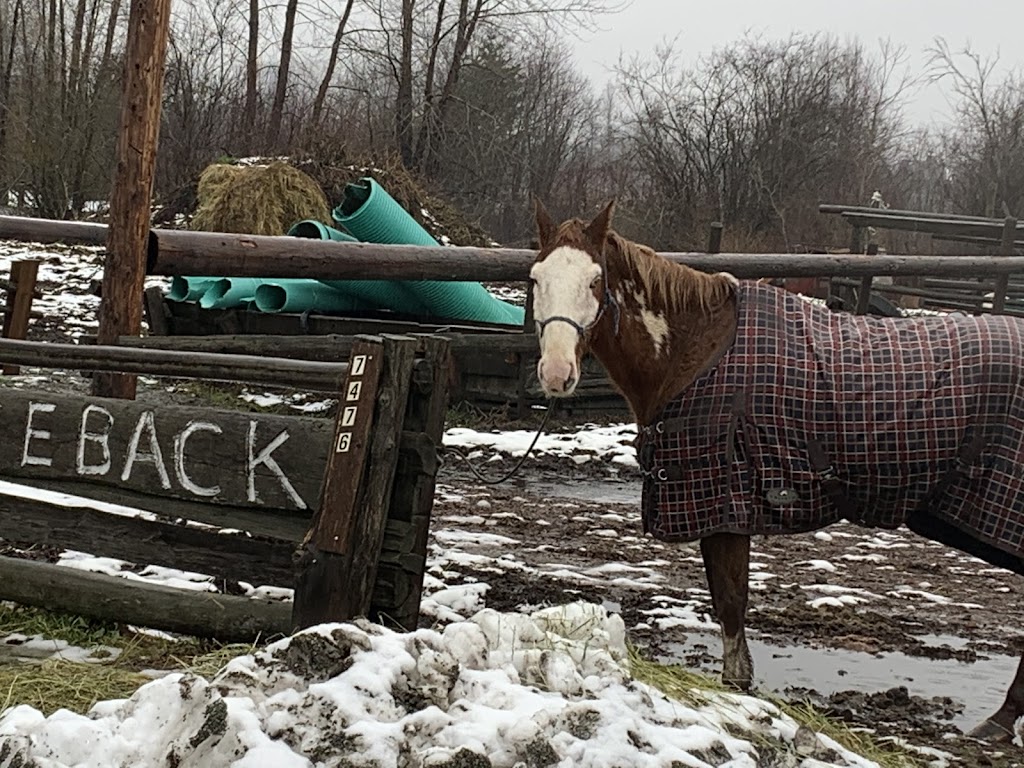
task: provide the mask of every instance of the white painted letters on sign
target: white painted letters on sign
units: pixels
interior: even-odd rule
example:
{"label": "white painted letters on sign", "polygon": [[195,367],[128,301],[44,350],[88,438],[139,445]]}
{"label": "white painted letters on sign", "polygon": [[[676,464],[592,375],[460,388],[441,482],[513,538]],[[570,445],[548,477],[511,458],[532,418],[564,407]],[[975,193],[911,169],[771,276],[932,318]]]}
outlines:
{"label": "white painted letters on sign", "polygon": [[272,455],[273,451],[289,439],[289,434],[287,430],[283,430],[256,455],[255,451],[256,433],[258,422],[250,419],[247,440],[247,454],[246,465],[248,500],[253,503],[257,502],[258,496],[255,486],[255,468],[261,464],[265,465],[272,473],[276,475],[288,496],[299,509],[306,509],[307,505],[297,492]]}
{"label": "white painted letters on sign", "polygon": [[222,435],[221,427],[212,423],[197,421],[190,421],[184,429],[174,437],[174,463],[175,473],[179,483],[184,489],[197,496],[214,497],[222,491],[220,485],[208,487],[199,486],[188,475],[185,468],[185,451],[188,438],[197,431],[207,431]]}
{"label": "white painted letters on sign", "polygon": [[351,432],[342,432],[338,436],[335,452],[340,453],[348,452],[350,450],[352,434]]}
{"label": "white painted letters on sign", "polygon": [[[109,444],[110,431],[114,423],[114,418],[111,413],[101,406],[89,404],[82,411],[77,452],[76,470],[79,475],[105,475],[111,469],[111,454]],[[98,444],[102,452],[103,461],[98,464],[86,464],[85,459],[86,442]],[[92,413],[98,414],[105,418],[106,424],[102,431],[96,432],[90,432],[88,426],[89,418]]]}
{"label": "white painted letters on sign", "polygon": [[56,405],[52,403],[44,403],[30,402],[28,410],[24,439],[21,465],[52,466],[52,458],[49,457],[30,455],[30,444],[33,438],[40,440],[49,440],[51,436],[50,430],[37,429],[33,427],[33,418],[36,413],[51,413],[56,410]]}
{"label": "white painted letters on sign", "polygon": [[[172,487],[164,463],[156,432],[153,411],[144,411],[140,416],[129,443],[124,467],[120,477],[123,482],[128,480],[136,462],[153,463],[159,475],[162,488],[168,490]],[[149,451],[139,452],[139,445],[144,429],[149,433]]]}
{"label": "white painted letters on sign", "polygon": [[367,360],[367,355],[357,355],[352,359],[352,363],[350,373],[351,376],[360,376],[363,374]]}
{"label": "white painted letters on sign", "polygon": [[349,383],[346,395],[346,401],[358,401],[361,393],[362,381],[355,381]]}

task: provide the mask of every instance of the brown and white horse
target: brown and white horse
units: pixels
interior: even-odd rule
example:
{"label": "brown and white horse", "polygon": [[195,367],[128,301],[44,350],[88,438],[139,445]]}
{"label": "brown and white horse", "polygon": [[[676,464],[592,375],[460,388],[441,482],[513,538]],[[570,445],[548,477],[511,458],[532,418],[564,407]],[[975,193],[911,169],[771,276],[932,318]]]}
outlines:
{"label": "brown and white horse", "polygon": [[[737,334],[737,281],[732,275],[703,273],[660,257],[650,248],[626,240],[611,229],[612,202],[590,222],[574,218],[557,225],[538,201],[535,208],[540,250],[530,273],[534,317],[539,337],[540,355],[536,374],[547,397],[571,397],[579,381],[582,355],[590,351],[602,364],[629,405],[639,428],[649,425],[672,399],[691,385],[733,345]],[[723,681],[744,690],[752,684],[753,666],[744,631],[748,594],[750,539],[748,534],[716,533],[699,539],[714,611],[721,627],[723,643]],[[1010,739],[1015,720],[1024,713],[1024,662],[1023,658],[1002,707],[971,733],[977,737],[998,740]]]}

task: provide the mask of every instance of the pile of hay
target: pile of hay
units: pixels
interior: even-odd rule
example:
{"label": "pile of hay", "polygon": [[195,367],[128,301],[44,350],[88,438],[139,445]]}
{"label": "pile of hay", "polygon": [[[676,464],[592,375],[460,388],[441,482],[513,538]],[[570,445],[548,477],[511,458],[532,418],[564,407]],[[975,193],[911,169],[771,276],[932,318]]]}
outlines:
{"label": "pile of hay", "polygon": [[[208,167],[197,181],[173,192],[157,204],[154,211],[153,224],[160,226],[188,226],[193,229],[258,233],[256,229],[220,229],[201,214],[206,205],[202,195],[206,188],[203,178],[212,173],[215,187],[221,167],[242,170],[266,166],[283,165],[299,171],[312,180],[326,200],[327,208],[315,214],[298,216],[295,220],[311,217],[333,226],[328,210],[343,200],[345,186],[364,177],[372,177],[432,236],[440,242],[470,246],[491,246],[495,243],[480,226],[429,188],[428,183],[405,168],[397,157],[373,158],[353,158],[340,154],[321,153],[315,157],[278,160],[262,158],[247,158],[235,164],[219,163]],[[285,230],[272,234],[284,234]]]}
{"label": "pile of hay", "polygon": [[327,200],[319,184],[307,174],[283,161],[275,161],[265,165],[235,165],[220,163],[208,166],[200,176],[197,185],[197,207],[189,228],[195,230],[270,235],[284,235],[295,222],[306,219],[313,219],[327,223],[331,221]]}

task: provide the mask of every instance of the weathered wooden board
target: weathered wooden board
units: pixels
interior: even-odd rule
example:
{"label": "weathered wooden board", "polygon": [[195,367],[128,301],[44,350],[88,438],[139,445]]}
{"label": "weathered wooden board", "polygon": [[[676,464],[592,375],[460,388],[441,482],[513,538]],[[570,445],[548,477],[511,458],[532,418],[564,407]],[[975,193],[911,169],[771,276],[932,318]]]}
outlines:
{"label": "weathered wooden board", "polygon": [[442,441],[448,399],[446,373],[450,347],[442,337],[420,338],[421,348],[430,366],[421,368],[414,377],[402,434],[402,454],[399,459],[370,608],[370,618],[395,625],[409,631],[414,630],[418,624],[430,523],[438,466],[438,450]]}
{"label": "weathered wooden board", "polygon": [[[400,440],[415,361],[416,343],[411,337],[386,336],[379,340],[358,338],[351,354],[352,363],[343,393],[342,406],[352,405],[349,413],[340,408],[334,447],[326,470],[323,503],[298,554],[293,617],[294,627],[301,628],[328,621],[348,620],[369,612],[396,467]],[[355,364],[362,357],[365,365]]]}
{"label": "weathered wooden board", "polygon": [[13,543],[39,544],[93,553],[143,564],[153,564],[211,575],[220,583],[241,580],[257,585],[291,586],[293,578],[291,556],[295,543],[282,540],[248,536],[240,533],[176,523],[170,519],[81,497],[72,497],[0,483],[0,538]]}
{"label": "weathered wooden board", "polygon": [[131,581],[122,578],[56,566],[46,563],[0,556],[0,599],[53,610],[202,637],[215,637],[223,641],[249,642],[269,639],[289,632],[291,607],[289,603],[212,593],[205,593]]}
{"label": "weathered wooden board", "polygon": [[120,487],[147,494],[220,504],[261,506],[289,510],[316,510],[333,425],[326,419],[244,413],[217,409],[176,406],[152,407],[134,401],[12,390],[0,394],[0,471],[0,477],[69,479]]}

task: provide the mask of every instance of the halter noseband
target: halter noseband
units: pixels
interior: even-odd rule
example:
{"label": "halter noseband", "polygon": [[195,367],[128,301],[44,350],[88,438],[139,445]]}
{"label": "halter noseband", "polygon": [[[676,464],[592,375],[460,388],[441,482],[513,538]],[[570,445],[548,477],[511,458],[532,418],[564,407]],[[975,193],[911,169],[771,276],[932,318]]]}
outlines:
{"label": "halter noseband", "polygon": [[565,316],[555,315],[538,322],[539,335],[542,335],[545,329],[550,323],[558,321],[566,323],[573,327],[582,339],[600,321],[606,309],[610,307],[613,313],[614,334],[617,336],[619,332],[620,308],[618,303],[610,291],[608,283],[607,260],[602,246],[601,258],[601,273],[603,288],[602,300],[595,318],[588,324],[584,326],[572,318]]}

